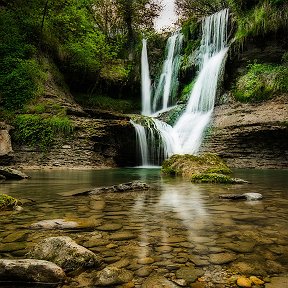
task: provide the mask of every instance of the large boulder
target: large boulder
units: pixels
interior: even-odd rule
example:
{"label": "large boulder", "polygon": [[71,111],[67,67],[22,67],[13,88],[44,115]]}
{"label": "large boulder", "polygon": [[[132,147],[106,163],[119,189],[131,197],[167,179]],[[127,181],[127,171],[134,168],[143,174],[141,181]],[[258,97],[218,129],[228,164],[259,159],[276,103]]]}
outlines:
{"label": "large boulder", "polygon": [[197,183],[227,183],[225,184],[241,183],[246,182],[242,180],[230,177],[228,174],[231,174],[232,172],[226,164],[218,155],[210,153],[206,153],[198,156],[194,155],[174,155],[169,158],[163,162],[162,167],[162,173],[166,175],[173,176],[181,176],[188,179],[192,182]]}
{"label": "large boulder", "polygon": [[30,285],[34,284],[49,283],[50,285],[46,287],[57,286],[64,281],[65,277],[65,273],[60,267],[53,263],[47,261],[31,259],[12,260],[4,259],[0,259],[0,282],[4,282],[11,283],[15,284],[20,283],[24,285],[26,283]]}
{"label": "large boulder", "polygon": [[56,264],[62,268],[66,272],[74,271],[80,268],[84,268],[95,267],[99,266],[101,261],[94,253],[87,249],[79,245],[69,237],[65,236],[59,237],[50,237],[45,239],[40,242],[26,255],[30,258],[39,259],[50,261]]}
{"label": "large boulder", "polygon": [[29,178],[29,176],[22,172],[18,170],[8,167],[0,166],[0,175],[6,176],[5,177],[6,179],[17,180],[25,179]]}

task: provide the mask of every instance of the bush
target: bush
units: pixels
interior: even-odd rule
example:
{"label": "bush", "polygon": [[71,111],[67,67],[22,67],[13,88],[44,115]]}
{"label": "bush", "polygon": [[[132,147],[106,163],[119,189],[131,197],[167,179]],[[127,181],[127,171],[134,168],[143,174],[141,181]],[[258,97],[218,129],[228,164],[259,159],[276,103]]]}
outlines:
{"label": "bush", "polygon": [[13,135],[14,140],[19,144],[23,144],[38,148],[41,150],[45,150],[49,148],[53,143],[56,138],[60,136],[67,136],[72,133],[73,127],[71,121],[66,117],[59,117],[55,116],[46,118],[44,116],[36,115],[24,114],[22,115],[18,115],[13,123],[15,128]]}
{"label": "bush", "polygon": [[257,102],[269,99],[278,92],[288,92],[288,67],[280,65],[258,64],[251,64],[247,66],[248,72],[244,75],[239,78],[234,89],[234,95],[237,100],[243,102]]}

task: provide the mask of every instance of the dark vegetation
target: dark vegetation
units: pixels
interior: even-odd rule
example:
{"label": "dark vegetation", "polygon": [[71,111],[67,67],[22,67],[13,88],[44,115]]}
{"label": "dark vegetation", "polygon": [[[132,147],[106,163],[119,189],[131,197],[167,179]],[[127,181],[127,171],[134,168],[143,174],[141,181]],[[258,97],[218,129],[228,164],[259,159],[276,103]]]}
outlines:
{"label": "dark vegetation", "polygon": [[[140,59],[142,34],[148,38],[148,49],[151,71],[154,80],[160,68],[167,34],[156,33],[153,29],[153,19],[160,13],[159,0],[6,0],[0,0],[0,118],[14,125],[14,138],[19,144],[24,143],[36,146],[41,149],[48,149],[57,135],[69,136],[73,131],[73,126],[66,114],[66,110],[58,103],[52,103],[44,97],[52,81],[56,82],[59,90],[71,92],[77,102],[84,107],[128,113],[140,111]],[[230,40],[232,44],[230,62],[233,67],[239,56],[247,48],[249,43],[254,43],[263,48],[268,40],[276,38],[283,51],[279,61],[257,60],[249,59],[239,71],[234,67],[229,87],[235,100],[245,102],[256,102],[263,101],[281,93],[288,93],[288,32],[288,4],[285,0],[176,0],[176,6],[185,39],[182,64],[179,102],[184,104],[193,86],[196,67],[194,54],[200,42],[201,19],[224,8],[231,8],[231,31]]]}

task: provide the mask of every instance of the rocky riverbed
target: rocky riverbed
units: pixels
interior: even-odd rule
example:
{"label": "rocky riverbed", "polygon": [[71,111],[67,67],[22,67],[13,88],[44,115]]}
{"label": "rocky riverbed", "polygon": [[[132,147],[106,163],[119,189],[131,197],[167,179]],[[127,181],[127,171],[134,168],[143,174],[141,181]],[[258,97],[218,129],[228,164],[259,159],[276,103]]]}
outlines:
{"label": "rocky riverbed", "polygon": [[[92,287],[97,283],[98,287],[156,287],[160,285],[167,287],[207,287],[211,288],[240,287],[248,287],[283,288],[287,280],[288,235],[287,230],[287,199],[285,189],[285,175],[271,171],[271,179],[278,181],[269,183],[268,172],[256,174],[251,173],[235,175],[248,180],[254,179],[252,184],[230,185],[194,184],[163,177],[160,184],[159,172],[139,169],[126,169],[119,171],[69,171],[65,173],[60,171],[41,171],[38,177],[35,171],[27,174],[34,176],[26,183],[18,182],[11,187],[8,182],[2,187],[13,196],[20,194],[37,202],[34,206],[24,206],[22,211],[1,211],[0,224],[0,254],[2,259],[22,260],[33,257],[40,261],[54,261],[66,274],[62,287]],[[154,185],[158,184],[158,189],[118,195],[114,193],[85,196],[68,196],[67,190],[91,187],[92,179],[96,179],[101,187],[101,181],[113,183],[121,176],[123,182],[128,178],[145,180]],[[58,257],[57,249],[69,241],[85,253],[92,259],[97,259],[92,266],[71,265],[71,258],[63,262],[39,253],[40,250],[54,245],[42,245],[49,242],[52,236],[62,239],[54,248],[54,254]],[[244,201],[232,202],[219,199],[219,195],[237,193],[241,194],[251,191],[260,192],[265,196],[262,200],[250,202]],[[64,279],[58,271],[59,281]],[[72,267],[67,270],[67,263]],[[73,255],[67,252],[67,257]],[[74,263],[79,260],[78,255]]]}

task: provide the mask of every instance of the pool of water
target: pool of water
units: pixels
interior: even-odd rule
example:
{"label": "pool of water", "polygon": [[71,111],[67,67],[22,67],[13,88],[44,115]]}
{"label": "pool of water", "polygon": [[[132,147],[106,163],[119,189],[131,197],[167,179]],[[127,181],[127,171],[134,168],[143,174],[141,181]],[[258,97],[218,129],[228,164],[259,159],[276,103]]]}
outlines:
{"label": "pool of water", "polygon": [[[184,269],[200,269],[199,279],[209,287],[221,287],[227,285],[229,277],[233,274],[254,275],[264,277],[288,273],[288,170],[235,170],[234,175],[251,183],[242,185],[225,185],[193,184],[180,179],[174,179],[161,176],[159,169],[128,169],[104,170],[65,170],[25,171],[32,179],[20,181],[8,181],[0,184],[0,193],[5,193],[17,198],[23,198],[35,201],[34,205],[24,207],[22,211],[0,212],[0,258],[20,258],[41,239],[52,236],[68,235],[78,243],[97,253],[101,254],[106,265],[125,259],[127,260],[126,269],[133,272],[133,287],[140,287],[151,274],[157,272],[169,279],[180,283],[179,279],[190,281],[183,273]],[[96,197],[82,196],[68,196],[76,191],[84,191],[92,187],[106,186],[126,182],[132,180],[140,180],[152,185],[152,190],[145,192],[100,195]],[[29,227],[40,220],[63,219],[80,223],[80,229],[58,230],[34,230]],[[218,199],[220,194],[242,193],[255,192],[263,194],[263,201],[228,201]]]}

